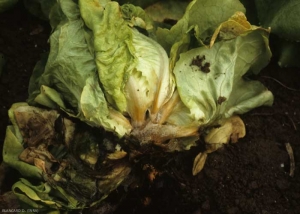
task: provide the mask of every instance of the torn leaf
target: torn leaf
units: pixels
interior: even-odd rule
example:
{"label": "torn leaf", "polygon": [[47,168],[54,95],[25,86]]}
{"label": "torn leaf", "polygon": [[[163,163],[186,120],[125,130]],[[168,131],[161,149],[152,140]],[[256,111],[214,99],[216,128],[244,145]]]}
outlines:
{"label": "torn leaf", "polygon": [[238,139],[244,137],[246,133],[245,126],[243,122],[240,117],[236,116],[233,116],[221,122],[220,127],[216,128],[212,128],[209,132],[205,137],[205,142],[211,144],[225,144],[230,141],[235,144],[238,140]]}

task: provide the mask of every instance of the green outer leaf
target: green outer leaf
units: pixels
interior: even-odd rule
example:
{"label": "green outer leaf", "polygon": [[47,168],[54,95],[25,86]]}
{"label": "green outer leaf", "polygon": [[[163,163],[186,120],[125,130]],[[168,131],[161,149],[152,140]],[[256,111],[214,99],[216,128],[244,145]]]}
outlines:
{"label": "green outer leaf", "polygon": [[196,38],[201,42],[199,43],[205,42],[209,37],[213,35],[215,29],[223,22],[227,20],[237,11],[245,12],[244,6],[237,0],[226,0],[222,1],[216,0],[194,0],[187,6],[186,11],[184,15],[170,30],[158,28],[157,33],[157,40],[166,50],[168,53],[173,44],[181,39],[183,35],[187,33],[191,28],[194,28],[196,32],[195,33]]}
{"label": "green outer leaf", "polygon": [[19,160],[19,156],[24,149],[21,141],[17,138],[15,134],[15,130],[13,126],[8,126],[6,131],[6,135],[3,148],[3,161],[20,172],[23,176],[28,177],[39,179],[42,179],[42,170],[41,170],[36,167]]}
{"label": "green outer leaf", "polygon": [[144,10],[140,7],[130,4],[125,4],[121,6],[122,14],[123,17],[125,21],[127,21],[130,26],[136,26],[146,30],[150,33],[153,31],[153,21]]}
{"label": "green outer leaf", "polygon": [[96,72],[96,68],[93,57],[88,48],[85,38],[84,24],[82,20],[74,20],[64,24],[53,33],[50,38],[51,49],[45,71],[42,76],[39,82],[40,85],[46,85],[53,88],[59,92],[67,103],[74,108],[78,108],[78,102],[80,98],[82,90],[85,84],[85,80]]}
{"label": "green outer leaf", "polygon": [[[78,118],[96,127],[103,127],[107,130],[116,132],[120,137],[132,130],[129,121],[122,115],[108,110],[108,106],[98,80],[97,71],[94,55],[93,38],[92,32],[85,27],[82,19],[80,18],[78,5],[71,0],[59,1],[58,7],[52,10],[63,15],[60,20],[50,38],[51,49],[48,59],[43,58],[36,66],[30,81],[29,93],[30,93],[29,101],[32,105],[38,103],[53,109],[59,108],[67,112],[70,116]],[[58,18],[53,16],[50,20]],[[92,116],[89,112],[93,112]]]}
{"label": "green outer leaf", "polygon": [[91,77],[86,80],[86,84],[83,90],[81,97],[80,103],[82,112],[84,116],[84,120],[88,123],[94,126],[98,126],[100,125],[109,131],[112,131],[118,134],[119,138],[123,136],[131,131],[131,126],[128,120],[121,114],[116,115],[115,117],[110,117],[112,116],[108,107],[103,93],[100,87],[96,77]]}
{"label": "green outer leaf", "polygon": [[108,100],[122,112],[126,112],[126,99],[123,91],[129,75],[136,64],[136,60],[134,56],[134,48],[132,44],[132,31],[122,17],[119,6],[117,2],[106,2],[102,5],[91,0],[80,0],[79,3],[81,15],[87,27],[93,31],[94,37],[94,47],[96,59],[95,58],[98,70],[99,78],[108,97]]}
{"label": "green outer leaf", "polygon": [[299,0],[255,0],[258,15],[260,22],[263,27],[271,27],[271,32],[277,35],[282,38],[294,41],[300,41],[300,21],[299,17],[300,9],[300,4]]}
{"label": "green outer leaf", "polygon": [[219,24],[229,19],[235,12],[240,11],[245,13],[245,7],[241,4],[239,0],[225,0],[221,1],[217,0],[196,0],[195,4],[190,8],[189,13],[190,18],[189,23],[190,26],[197,26],[196,31],[196,37],[204,41],[214,33],[214,31]]}
{"label": "green outer leaf", "polygon": [[53,109],[55,109],[58,107],[62,108],[64,111],[66,108],[62,99],[62,96],[55,90],[49,87],[42,85],[40,89],[40,94],[37,96],[36,97],[34,101],[38,103]]}
{"label": "green outer leaf", "polygon": [[[260,29],[248,32],[232,40],[218,42],[210,49],[203,47],[191,50],[182,54],[174,69],[178,91],[183,102],[190,110],[193,117],[201,124],[206,124],[211,123],[223,117],[228,117],[235,113],[241,114],[246,112],[255,107],[262,105],[270,105],[273,100],[272,92],[267,91],[261,83],[254,81],[246,81],[242,78],[245,73],[251,71],[256,73],[261,69],[267,65],[271,56],[265,31]],[[196,66],[191,64],[194,58],[205,56],[206,60],[202,63],[210,62],[210,72],[206,73]]]}
{"label": "green outer leaf", "polygon": [[14,129],[14,133],[17,138],[22,144],[23,146],[23,138],[20,130],[19,129],[17,122],[15,118],[14,110],[21,106],[28,106],[28,104],[24,102],[19,102],[21,103],[14,103],[8,111],[8,115],[10,120],[13,125]]}

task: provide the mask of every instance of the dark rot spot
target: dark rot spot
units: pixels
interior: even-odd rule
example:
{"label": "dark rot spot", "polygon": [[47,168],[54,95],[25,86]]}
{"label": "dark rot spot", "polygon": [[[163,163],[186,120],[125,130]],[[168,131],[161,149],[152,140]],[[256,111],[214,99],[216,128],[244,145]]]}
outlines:
{"label": "dark rot spot", "polygon": [[202,63],[205,59],[205,56],[200,57],[198,54],[195,58],[194,57],[191,63],[191,65],[193,65],[199,67],[201,70],[202,64]]}
{"label": "dark rot spot", "polygon": [[217,101],[217,102],[220,106],[224,101],[226,101],[227,98],[225,97],[220,96]]}
{"label": "dark rot spot", "polygon": [[203,63],[205,59],[205,55],[204,54],[201,58],[198,54],[195,58],[194,57],[190,65],[193,66],[197,66],[201,71],[205,73],[209,73],[210,71],[210,64],[211,63],[207,62],[203,65]]}
{"label": "dark rot spot", "polygon": [[206,62],[203,67],[210,67],[210,63],[208,62]]}

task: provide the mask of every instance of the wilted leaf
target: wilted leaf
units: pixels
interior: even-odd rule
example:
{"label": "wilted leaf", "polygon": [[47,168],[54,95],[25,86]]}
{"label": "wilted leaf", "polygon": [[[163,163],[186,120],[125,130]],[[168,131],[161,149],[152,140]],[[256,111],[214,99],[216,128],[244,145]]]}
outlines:
{"label": "wilted leaf", "polygon": [[233,130],[232,124],[231,123],[227,121],[221,126],[217,128],[212,128],[209,132],[209,134],[205,136],[205,142],[211,144],[223,144],[228,143]]}
{"label": "wilted leaf", "polygon": [[205,142],[211,144],[225,144],[229,142],[231,140],[232,143],[237,143],[238,139],[244,137],[246,133],[245,126],[243,122],[240,117],[236,116],[232,116],[234,117],[229,118],[222,122],[220,127],[216,128],[212,128],[206,136],[205,138]]}
{"label": "wilted leaf", "polygon": [[54,109],[49,111],[35,107],[29,106],[20,106],[14,110],[14,116],[17,124],[20,130],[24,140],[24,142],[28,144],[28,146],[36,146],[42,143],[46,143],[46,142],[50,144],[54,142],[56,136],[54,127],[55,121],[59,115]]}
{"label": "wilted leaf", "polygon": [[235,143],[237,142],[239,138],[243,138],[246,134],[246,130],[245,125],[241,118],[238,116],[234,116],[230,118],[229,119],[229,120],[232,125],[232,133],[230,139],[231,139],[231,143]]}
{"label": "wilted leaf", "polygon": [[207,153],[205,152],[200,152],[195,158],[194,160],[192,173],[193,173],[194,176],[200,172],[203,168],[207,158]]}
{"label": "wilted leaf", "polygon": [[248,22],[246,17],[244,13],[242,12],[237,12],[227,21],[226,21],[219,25],[219,26],[215,31],[211,39],[210,43],[210,47],[212,47],[218,35],[223,39],[230,39],[234,38],[243,33],[246,31],[251,29],[251,24]]}

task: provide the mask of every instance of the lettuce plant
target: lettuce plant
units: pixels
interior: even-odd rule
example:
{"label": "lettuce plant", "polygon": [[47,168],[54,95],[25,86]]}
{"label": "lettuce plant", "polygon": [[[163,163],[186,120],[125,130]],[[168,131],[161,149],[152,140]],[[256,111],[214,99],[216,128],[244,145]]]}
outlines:
{"label": "lettuce plant", "polygon": [[[268,43],[269,30],[251,25],[245,17],[243,4],[236,0],[228,0],[220,2],[216,0],[195,0],[190,2],[183,16],[175,25],[168,29],[153,21],[142,8],[129,4],[120,5],[116,1],[101,0],[59,0],[50,2],[40,1],[43,9],[47,3],[48,8],[44,14],[48,15],[52,30],[50,38],[50,53],[37,63],[30,81],[28,103],[18,103],[13,105],[9,111],[9,115],[12,125],[8,127],[3,152],[4,161],[18,170],[24,177],[13,186],[13,191],[23,203],[45,211],[61,209],[80,209],[92,206],[100,202],[129,177],[134,176],[136,164],[144,155],[187,150],[196,145],[200,135],[204,137],[208,149],[196,156],[192,172],[195,175],[203,168],[207,154],[214,151],[230,141],[234,143],[246,134],[243,121],[237,116],[259,106],[273,104],[273,95],[260,82],[249,79],[252,74],[256,74],[269,62],[271,55]],[[221,6],[223,13],[218,13]]]}

